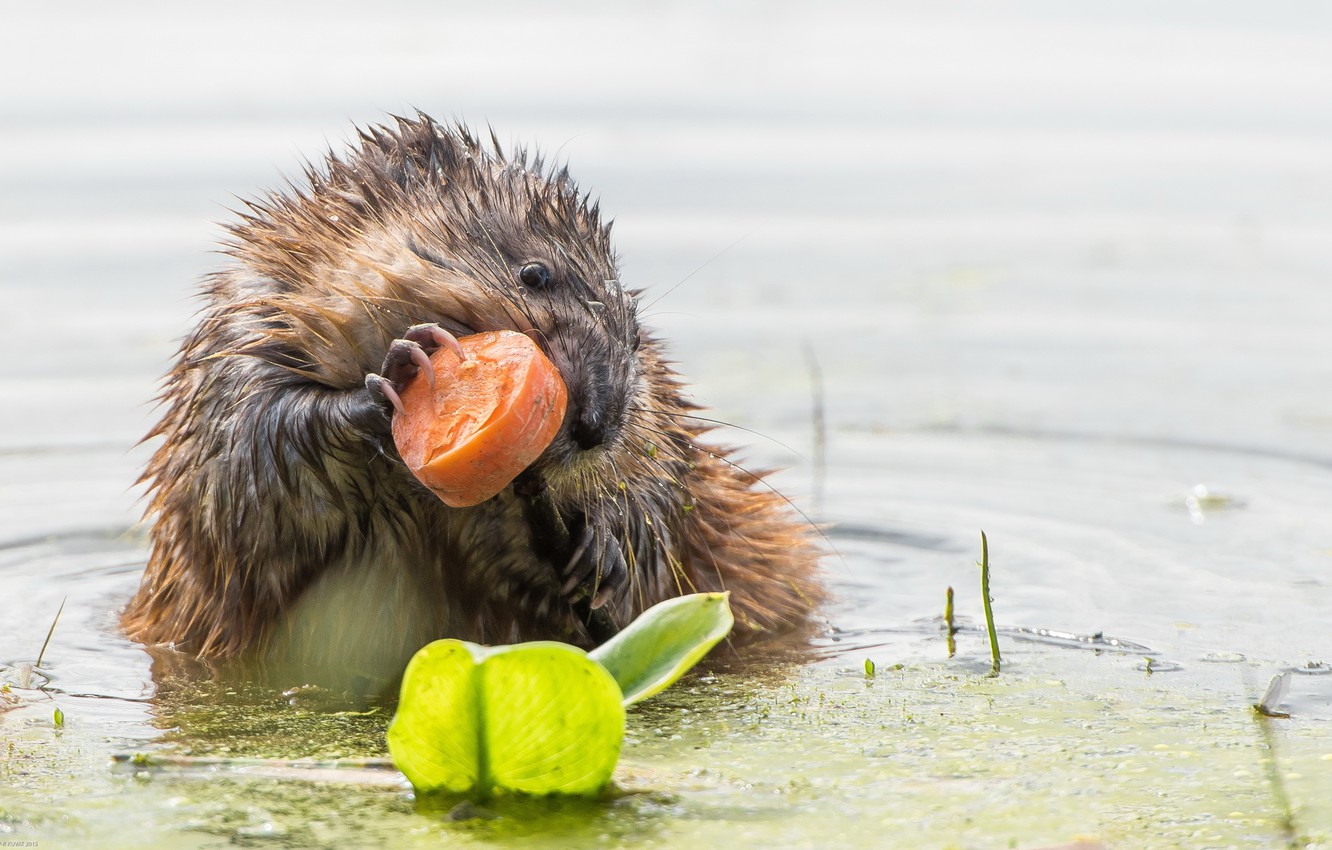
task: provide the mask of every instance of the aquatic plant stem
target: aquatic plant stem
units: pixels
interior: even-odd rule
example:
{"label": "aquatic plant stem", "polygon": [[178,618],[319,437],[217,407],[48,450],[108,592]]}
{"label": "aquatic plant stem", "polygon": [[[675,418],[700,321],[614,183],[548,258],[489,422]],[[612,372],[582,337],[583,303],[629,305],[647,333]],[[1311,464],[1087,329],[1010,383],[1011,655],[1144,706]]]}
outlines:
{"label": "aquatic plant stem", "polygon": [[[482,686],[482,681],[479,675],[474,675],[472,679],[472,708],[475,718],[476,744],[476,760],[477,774],[475,784],[471,790],[477,799],[484,802],[491,799],[495,790],[495,778],[491,770],[491,756],[487,742],[487,734],[488,730],[486,693]],[[480,674],[479,669],[473,673]]]}
{"label": "aquatic plant stem", "polygon": [[813,447],[812,469],[813,473],[812,513],[816,516],[822,514],[824,487],[826,476],[826,449],[827,441],[823,379],[821,367],[812,344],[806,339],[804,350],[810,380]]}
{"label": "aquatic plant stem", "polygon": [[400,789],[410,784],[389,758],[358,758],[325,760],[297,758],[197,757],[152,753],[118,753],[112,755],[113,769],[172,773],[180,777],[216,781],[220,775],[234,773],[251,779],[260,778],[284,781],[320,782]]}
{"label": "aquatic plant stem", "polygon": [[54,618],[37,658],[38,659],[33,666],[40,669],[45,652],[48,647],[55,628],[60,618],[64,606],[67,601],[67,595],[62,601]]}
{"label": "aquatic plant stem", "polygon": [[1273,720],[1271,716],[1264,713],[1255,705],[1254,718],[1266,752],[1263,757],[1264,767],[1275,804],[1279,810],[1278,826],[1282,833],[1286,848],[1298,848],[1304,846],[1306,842],[1297,829],[1294,811],[1278,761],[1275,738],[1271,724]]}
{"label": "aquatic plant stem", "polygon": [[952,586],[948,586],[946,590],[946,598],[944,614],[944,618],[946,629],[946,641],[949,659],[953,658],[956,653],[956,642],[955,637],[957,630],[954,614],[954,590]]}
{"label": "aquatic plant stem", "polygon": [[981,569],[981,587],[986,625],[991,651],[992,662],[990,676],[998,676],[1001,668],[1001,660],[992,608],[989,579],[988,542],[985,532],[981,530],[982,557],[979,565]]}

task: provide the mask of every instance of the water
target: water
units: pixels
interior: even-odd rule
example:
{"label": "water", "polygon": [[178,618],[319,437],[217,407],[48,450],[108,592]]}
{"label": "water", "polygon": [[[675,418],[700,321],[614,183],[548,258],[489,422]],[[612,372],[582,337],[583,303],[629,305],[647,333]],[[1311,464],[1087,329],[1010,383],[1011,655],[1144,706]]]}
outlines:
{"label": "water", "polygon": [[[222,261],[211,250],[227,211],[349,139],[352,125],[413,108],[493,125],[504,141],[533,143],[564,160],[614,217],[626,281],[649,286],[647,320],[663,331],[701,401],[735,425],[748,463],[788,467],[775,481],[828,530],[835,603],[830,661],[771,680],[740,675],[687,689],[632,719],[624,783],[639,792],[604,808],[462,828],[447,837],[477,843],[752,844],[873,846],[893,834],[903,846],[1047,846],[1092,834],[1114,846],[1268,846],[1290,833],[1323,847],[1332,831],[1332,650],[1332,402],[1329,398],[1332,190],[1332,20],[1322,4],[1120,4],[1100,10],[1031,4],[679,5],[551,8],[517,3],[462,9],[408,2],[374,6],[229,4],[217,12],[83,4],[15,11],[0,57],[0,580],[10,611],[0,622],[0,659],[20,707],[0,714],[7,753],[0,827],[16,839],[99,845],[132,813],[142,832],[116,841],[186,846],[279,839],[294,845],[439,839],[442,827],[398,792],[231,777],[216,782],[111,771],[109,754],[169,745],[190,750],[369,755],[384,718],[289,706],[272,695],[206,693],[155,702],[150,658],[114,632],[114,611],[134,589],[144,556],[136,485],[157,382],[190,320],[194,282]],[[998,683],[986,680],[975,566],[980,528],[989,533],[1008,667]],[[1260,728],[1247,711],[1273,673],[1291,669],[1290,718]],[[949,585],[967,622],[958,659],[947,661],[936,621]],[[809,356],[823,374],[827,468],[815,470]],[[63,599],[66,607],[46,653],[47,693],[18,687]],[[1131,652],[1087,651],[1096,633],[1135,645]],[[1274,787],[1283,783],[1296,817],[1287,834]],[[868,655],[884,670],[869,684],[858,670]],[[1031,643],[1021,628],[1074,636]]]}

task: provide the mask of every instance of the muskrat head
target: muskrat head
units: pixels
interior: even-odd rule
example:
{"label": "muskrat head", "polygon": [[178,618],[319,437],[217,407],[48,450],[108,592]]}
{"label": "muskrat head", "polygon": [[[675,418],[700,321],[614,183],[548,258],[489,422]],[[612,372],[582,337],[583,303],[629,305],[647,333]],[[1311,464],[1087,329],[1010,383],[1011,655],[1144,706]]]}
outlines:
{"label": "muskrat head", "polygon": [[510,208],[471,220],[465,249],[444,251],[420,238],[411,240],[411,251],[438,270],[437,284],[456,294],[465,294],[455,307],[430,317],[456,335],[499,329],[517,330],[532,337],[558,369],[568,394],[568,405],[560,431],[535,466],[552,486],[570,486],[608,464],[624,442],[627,421],[633,409],[642,404],[641,332],[636,316],[635,294],[621,287],[607,240],[608,229],[597,222],[595,206],[552,203],[551,193],[564,187],[542,182],[530,171],[518,175],[531,189],[526,208]]}
{"label": "muskrat head", "polygon": [[609,237],[610,226],[600,222],[597,206],[579,194],[565,172],[546,173],[539,160],[530,163],[521,153],[513,160],[501,159],[498,151],[483,153],[462,137],[464,157],[444,185],[434,207],[421,205],[438,215],[433,221],[417,216],[427,226],[414,230],[404,244],[425,265],[429,283],[441,293],[431,300],[441,309],[422,318],[436,321],[456,335],[503,329],[529,334],[560,371],[569,399],[560,431],[535,466],[552,486],[569,486],[603,468],[623,445],[627,419],[644,389],[639,354],[642,338],[636,315],[636,294],[621,286]]}
{"label": "muskrat head", "polygon": [[330,156],[324,170],[308,169],[309,191],[251,203],[252,214],[233,230],[232,253],[278,288],[249,305],[262,314],[250,350],[332,386],[352,387],[378,369],[389,343],[417,323],[436,322],[455,335],[506,329],[530,334],[559,370],[568,392],[568,408],[558,435],[534,466],[551,488],[574,495],[614,479],[615,455],[625,447],[630,417],[650,405],[651,384],[643,378],[656,358],[636,319],[636,293],[621,286],[607,223],[601,222],[597,205],[580,193],[564,169],[549,169],[522,150],[506,155],[493,135],[486,146],[462,127],[447,128],[422,115],[361,132],[360,147],[347,157]]}

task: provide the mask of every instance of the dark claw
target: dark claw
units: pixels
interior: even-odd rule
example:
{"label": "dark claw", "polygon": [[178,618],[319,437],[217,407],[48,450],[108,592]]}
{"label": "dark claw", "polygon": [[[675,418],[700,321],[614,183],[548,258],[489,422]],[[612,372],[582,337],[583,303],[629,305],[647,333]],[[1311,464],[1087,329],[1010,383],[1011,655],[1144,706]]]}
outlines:
{"label": "dark claw", "polygon": [[521,499],[529,526],[534,553],[556,571],[561,582],[561,593],[593,642],[599,645],[613,638],[619,630],[606,604],[614,593],[628,584],[628,568],[611,523],[590,521],[582,513],[566,517],[556,507],[540,474],[529,469],[515,481],[514,492]]}
{"label": "dark claw", "polygon": [[604,534],[598,534],[592,525],[585,523],[569,561],[563,571],[562,576],[565,580],[561,590],[569,601],[574,602],[583,598],[591,598],[590,609],[595,610],[606,604],[615,593],[627,584],[629,576],[627,564],[618,542]]}
{"label": "dark claw", "polygon": [[403,336],[404,340],[415,343],[422,349],[427,356],[431,356],[441,347],[449,348],[459,359],[466,360],[467,356],[455,336],[436,323],[427,323],[411,326]]}
{"label": "dark claw", "polygon": [[386,354],[380,373],[400,392],[413,380],[422,369],[429,367],[429,356],[418,343],[405,339],[397,339],[392,342]]}
{"label": "dark claw", "polygon": [[367,375],[365,382],[368,389],[383,396],[397,412],[402,412],[401,395],[418,374],[424,373],[428,382],[434,387],[434,370],[429,357],[441,347],[447,347],[464,360],[465,354],[455,337],[437,324],[419,324],[407,329],[402,338],[392,341],[385,356],[380,372]]}
{"label": "dark claw", "polygon": [[397,413],[404,413],[404,409],[399,395],[390,382],[378,374],[370,373],[365,377],[365,385],[372,393],[377,393],[387,400]]}

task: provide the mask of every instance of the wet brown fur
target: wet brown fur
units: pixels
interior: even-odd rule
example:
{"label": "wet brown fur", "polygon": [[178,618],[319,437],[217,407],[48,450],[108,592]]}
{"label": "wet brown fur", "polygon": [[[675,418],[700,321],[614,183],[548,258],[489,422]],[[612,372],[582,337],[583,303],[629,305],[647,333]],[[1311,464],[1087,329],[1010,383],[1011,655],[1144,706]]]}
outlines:
{"label": "wet brown fur", "polygon": [[[420,116],[362,132],[358,148],[306,173],[308,187],[254,201],[231,229],[230,266],[207,279],[201,317],[164,382],[162,419],[148,437],[161,439],[142,477],[148,488],[152,551],[141,587],[122,616],[129,636],[212,659],[254,654],[312,620],[289,615],[303,598],[325,598],[327,623],[297,645],[331,665],[370,639],[388,647],[377,659],[395,664],[432,638],[450,636],[491,644],[546,638],[590,642],[562,594],[554,567],[536,556],[513,488],[474,508],[448,509],[405,470],[390,438],[385,404],[364,388],[365,374],[379,371],[389,343],[415,323],[438,321],[456,333],[509,328],[531,333],[559,368],[570,390],[571,410],[560,434],[536,465],[560,509],[581,512],[600,535],[621,545],[631,580],[609,603],[612,619],[620,626],[657,601],[690,591],[731,590],[736,642],[805,632],[821,595],[810,528],[781,497],[719,450],[698,445],[707,424],[697,418],[657,340],[637,324],[635,294],[620,287],[607,226],[564,172],[481,143],[461,127],[447,128]],[[597,398],[616,424],[604,445],[581,451],[568,436],[579,402]],[[517,269],[535,257],[551,268],[556,284],[549,292],[528,292],[517,283]],[[340,624],[354,622],[353,637],[339,647]]]}

